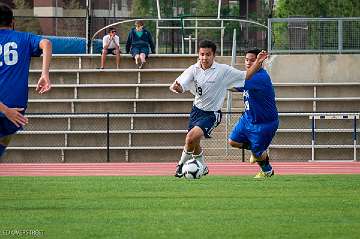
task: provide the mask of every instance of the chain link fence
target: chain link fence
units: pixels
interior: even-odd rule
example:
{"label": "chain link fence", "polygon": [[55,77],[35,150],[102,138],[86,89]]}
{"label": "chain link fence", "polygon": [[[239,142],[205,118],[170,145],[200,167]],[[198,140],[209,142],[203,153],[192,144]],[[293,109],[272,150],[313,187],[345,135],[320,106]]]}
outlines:
{"label": "chain link fence", "polygon": [[[8,154],[1,162],[28,162],[32,160],[39,162],[113,162],[125,161],[129,162],[144,161],[176,161],[180,156],[185,140],[188,118],[188,114],[179,113],[156,114],[152,113],[144,114],[95,113],[91,114],[28,114],[30,122],[24,130],[15,135],[9,147]],[[313,132],[311,113],[281,113],[279,129],[270,147],[269,152],[272,159],[286,161],[329,160],[348,160],[359,159],[357,135],[359,122],[359,113],[355,114],[356,118],[332,119],[316,119],[316,125]],[[209,161],[234,160],[247,161],[250,156],[250,151],[233,148],[227,144],[229,133],[241,116],[241,113],[224,113],[222,123],[212,132],[212,138],[203,140],[202,145],[206,156]]]}
{"label": "chain link fence", "polygon": [[354,53],[360,53],[360,18],[281,18],[268,19],[269,32],[268,33],[268,40],[269,51],[273,53]]}

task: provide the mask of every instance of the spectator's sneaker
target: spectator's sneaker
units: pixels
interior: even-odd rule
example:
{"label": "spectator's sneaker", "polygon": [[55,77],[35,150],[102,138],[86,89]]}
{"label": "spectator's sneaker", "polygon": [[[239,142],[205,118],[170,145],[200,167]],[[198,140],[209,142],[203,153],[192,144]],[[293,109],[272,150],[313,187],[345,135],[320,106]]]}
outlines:
{"label": "spectator's sneaker", "polygon": [[143,62],[142,61],[139,65],[139,69],[142,69],[145,63]]}
{"label": "spectator's sneaker", "polygon": [[184,164],[180,164],[179,166],[179,163],[176,167],[176,172],[174,176],[179,178],[183,177],[182,169],[183,165]]}
{"label": "spectator's sneaker", "polygon": [[257,179],[263,179],[272,177],[274,174],[274,170],[270,170],[272,171],[266,172],[260,171],[260,172],[256,174],[254,178]]}
{"label": "spectator's sneaker", "polygon": [[204,166],[203,176],[205,176],[209,174],[209,170],[207,165]]}

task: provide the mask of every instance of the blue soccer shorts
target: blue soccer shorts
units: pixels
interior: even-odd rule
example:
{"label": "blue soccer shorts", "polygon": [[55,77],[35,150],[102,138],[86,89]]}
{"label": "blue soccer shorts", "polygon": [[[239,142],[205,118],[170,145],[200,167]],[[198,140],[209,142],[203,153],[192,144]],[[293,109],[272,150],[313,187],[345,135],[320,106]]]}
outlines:
{"label": "blue soccer shorts", "polygon": [[253,124],[246,119],[245,117],[241,117],[237,124],[234,127],[230,135],[230,140],[240,143],[246,143],[250,144],[250,149],[256,157],[260,157],[263,152],[267,150],[278,128],[279,123],[278,119],[272,122],[259,124]]}
{"label": "blue soccer shorts", "polygon": [[9,135],[15,134],[17,131],[22,129],[22,127],[18,127],[14,124],[2,114],[0,114],[0,138],[2,138]]}
{"label": "blue soccer shorts", "polygon": [[193,127],[197,126],[201,128],[204,134],[205,138],[211,138],[210,135],[213,129],[219,125],[221,121],[222,116],[221,111],[215,111],[217,112],[211,111],[204,111],[200,109],[195,106],[193,106],[191,111],[190,116],[188,127],[188,131],[190,131]]}

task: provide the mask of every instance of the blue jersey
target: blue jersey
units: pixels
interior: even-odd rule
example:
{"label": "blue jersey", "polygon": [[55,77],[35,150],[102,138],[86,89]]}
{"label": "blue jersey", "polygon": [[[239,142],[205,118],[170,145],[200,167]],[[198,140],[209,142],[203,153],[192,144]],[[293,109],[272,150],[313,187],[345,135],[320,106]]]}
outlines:
{"label": "blue jersey", "polygon": [[245,81],[244,87],[236,88],[243,91],[244,98],[245,112],[243,117],[246,117],[248,121],[254,124],[264,123],[271,122],[278,120],[278,113],[275,100],[275,94],[270,77],[266,71],[261,68],[258,72],[253,75],[251,79]]}
{"label": "blue jersey", "polygon": [[0,30],[0,102],[11,108],[26,108],[28,99],[28,79],[31,56],[39,56],[43,51],[39,48],[39,44],[42,39],[40,36],[37,36],[30,33],[13,31],[14,30]]}

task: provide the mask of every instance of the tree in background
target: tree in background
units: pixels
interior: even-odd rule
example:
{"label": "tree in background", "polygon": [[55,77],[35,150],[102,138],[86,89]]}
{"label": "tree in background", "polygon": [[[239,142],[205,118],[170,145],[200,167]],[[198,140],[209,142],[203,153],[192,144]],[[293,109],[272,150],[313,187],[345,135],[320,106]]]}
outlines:
{"label": "tree in background", "polygon": [[289,17],[294,16],[317,17],[353,17],[360,16],[360,0],[319,0],[315,1],[311,0],[278,0],[275,13],[276,13],[276,17]]}

